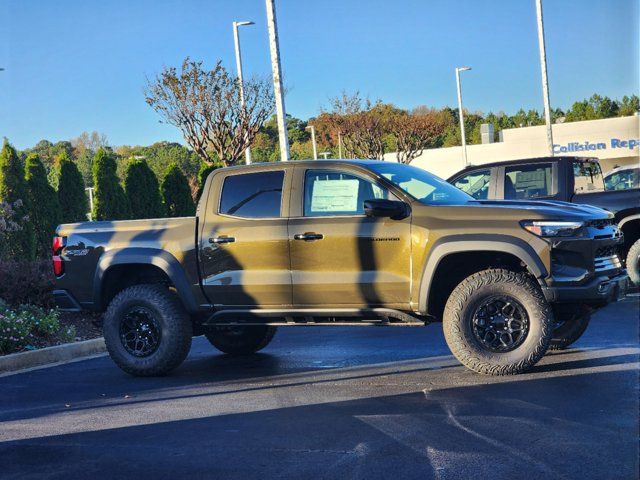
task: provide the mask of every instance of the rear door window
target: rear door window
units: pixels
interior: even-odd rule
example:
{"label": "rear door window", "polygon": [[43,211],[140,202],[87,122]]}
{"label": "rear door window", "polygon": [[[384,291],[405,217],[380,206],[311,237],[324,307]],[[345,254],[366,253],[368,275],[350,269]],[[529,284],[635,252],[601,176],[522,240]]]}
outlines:
{"label": "rear door window", "polygon": [[528,165],[505,167],[504,184],[504,199],[524,199],[546,197],[556,194],[552,190],[552,164],[536,164],[534,165]]}
{"label": "rear door window", "polygon": [[282,193],[284,177],[284,171],[279,170],[233,175],[228,176],[224,181],[220,202],[219,213],[227,215],[248,218],[273,218],[281,216]]}

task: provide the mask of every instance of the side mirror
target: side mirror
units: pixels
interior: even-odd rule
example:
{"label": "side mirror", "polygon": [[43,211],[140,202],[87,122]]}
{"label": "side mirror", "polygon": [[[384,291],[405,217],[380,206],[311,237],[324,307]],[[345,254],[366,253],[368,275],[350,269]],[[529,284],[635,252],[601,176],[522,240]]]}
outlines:
{"label": "side mirror", "polygon": [[404,202],[384,199],[372,199],[364,201],[364,210],[366,215],[370,217],[385,217],[390,218],[393,220],[402,220],[410,215],[410,206]]}

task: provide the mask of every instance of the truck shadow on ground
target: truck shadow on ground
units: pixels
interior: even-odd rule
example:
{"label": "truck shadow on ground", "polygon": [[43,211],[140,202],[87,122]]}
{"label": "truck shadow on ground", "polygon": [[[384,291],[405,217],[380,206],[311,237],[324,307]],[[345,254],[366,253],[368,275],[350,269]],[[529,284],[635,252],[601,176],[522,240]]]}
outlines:
{"label": "truck shadow on ground", "polygon": [[[330,401],[331,395],[340,395],[332,385],[317,386],[317,394],[300,397],[294,387],[289,394],[278,393],[281,405],[275,408],[247,402],[233,407],[241,412],[207,415],[192,409],[193,417],[174,421],[134,420],[148,424],[50,436],[33,435],[30,439],[0,443],[4,475],[25,478],[41,478],[47,474],[55,478],[241,478],[424,478],[613,478],[633,478],[637,471],[637,370],[621,370],[586,373],[574,369],[562,376],[537,377],[524,375],[493,383],[483,383],[484,376],[469,385],[431,387],[406,393],[388,394],[384,386],[344,401]],[[632,359],[611,357],[600,358],[590,367],[620,365]],[[450,374],[449,370],[435,371],[430,380],[437,383]],[[458,372],[458,378],[469,380],[470,372]]]}

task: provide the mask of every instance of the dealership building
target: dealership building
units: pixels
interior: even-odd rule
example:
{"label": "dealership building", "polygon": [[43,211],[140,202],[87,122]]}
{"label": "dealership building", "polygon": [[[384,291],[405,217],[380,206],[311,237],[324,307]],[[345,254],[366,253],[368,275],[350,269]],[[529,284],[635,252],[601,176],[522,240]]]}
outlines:
{"label": "dealership building", "polygon": [[[600,161],[604,174],[616,166],[640,165],[640,115],[566,123],[557,123],[552,126],[554,155],[563,155],[597,157]],[[482,134],[483,144],[467,145],[467,157],[470,165],[480,165],[492,162],[549,156],[545,126],[524,127],[501,130],[499,142],[493,142],[493,125],[483,125]],[[464,168],[464,163],[462,146],[426,150],[413,160],[412,164],[425,169],[445,179]],[[385,160],[396,160],[395,153],[385,154]]]}

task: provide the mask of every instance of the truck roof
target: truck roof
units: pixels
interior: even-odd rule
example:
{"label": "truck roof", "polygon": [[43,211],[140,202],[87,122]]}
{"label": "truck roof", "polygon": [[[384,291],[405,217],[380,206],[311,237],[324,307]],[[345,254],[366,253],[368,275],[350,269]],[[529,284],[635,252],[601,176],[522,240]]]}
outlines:
{"label": "truck roof", "polygon": [[477,165],[470,165],[450,176],[449,179],[455,177],[464,172],[481,168],[489,168],[507,165],[516,165],[536,163],[542,163],[552,161],[568,161],[572,162],[576,161],[581,162],[599,160],[595,157],[562,156],[546,156],[542,157],[538,157],[521,159],[499,161]]}

